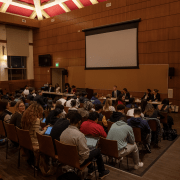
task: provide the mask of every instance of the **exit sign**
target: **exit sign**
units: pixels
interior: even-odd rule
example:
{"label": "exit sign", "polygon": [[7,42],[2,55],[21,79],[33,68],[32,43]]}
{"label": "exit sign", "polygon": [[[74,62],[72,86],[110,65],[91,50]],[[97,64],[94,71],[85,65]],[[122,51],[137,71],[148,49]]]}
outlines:
{"label": "exit sign", "polygon": [[55,63],[55,67],[59,68],[57,67],[59,67],[59,63]]}

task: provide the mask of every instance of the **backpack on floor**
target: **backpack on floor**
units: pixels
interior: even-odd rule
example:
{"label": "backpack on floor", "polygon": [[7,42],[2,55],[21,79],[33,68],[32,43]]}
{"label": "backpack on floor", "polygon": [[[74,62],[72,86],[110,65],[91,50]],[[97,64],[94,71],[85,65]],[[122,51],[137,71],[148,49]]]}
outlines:
{"label": "backpack on floor", "polygon": [[163,135],[163,139],[165,140],[174,141],[172,140],[176,139],[177,135],[177,130],[175,129],[170,129],[168,130],[164,130]]}
{"label": "backpack on floor", "polygon": [[58,177],[57,180],[80,180],[80,176],[79,178],[78,175],[74,172],[68,172]]}

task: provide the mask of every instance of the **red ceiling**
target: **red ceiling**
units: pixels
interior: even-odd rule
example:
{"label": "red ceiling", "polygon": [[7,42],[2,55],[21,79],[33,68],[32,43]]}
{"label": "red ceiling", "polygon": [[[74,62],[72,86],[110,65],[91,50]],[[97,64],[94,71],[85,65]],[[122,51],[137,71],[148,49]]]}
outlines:
{"label": "red ceiling", "polygon": [[1,7],[3,3],[1,1],[0,3],[0,7]]}
{"label": "red ceiling", "polygon": [[55,6],[50,7],[46,9],[43,10],[48,14],[48,15],[52,17],[60,14],[65,13],[65,12],[59,5],[55,5]]}
{"label": "red ceiling", "polygon": [[[34,11],[26,9],[11,5],[10,5],[7,10],[7,12],[11,13],[25,16],[29,17],[32,13]],[[43,10],[51,17],[64,13],[66,12],[60,7],[62,6],[56,5],[51,7],[50,7],[46,9]],[[78,8],[72,0],[69,0],[64,2],[68,7],[70,10],[74,10],[78,9]],[[80,0],[80,1],[83,5],[84,6],[88,6],[92,5],[91,1],[89,0]],[[19,1],[30,4],[33,4],[34,6],[34,0],[17,0]],[[44,3],[49,1],[51,0],[41,0],[41,3]],[[101,2],[106,1],[108,0],[98,0],[98,2]],[[3,3],[1,1],[0,3],[0,7],[1,7]]]}
{"label": "red ceiling", "polygon": [[84,5],[82,6],[87,6],[92,5],[91,1],[89,0],[80,0],[80,2]]}
{"label": "red ceiling", "polygon": [[64,2],[69,8],[71,10],[75,10],[79,8],[74,4],[75,3],[71,0]]}
{"label": "red ceiling", "polygon": [[32,0],[17,0],[20,1],[30,4],[34,4],[34,1]]}
{"label": "red ceiling", "polygon": [[33,10],[30,10],[22,8],[16,6],[10,5],[7,10],[7,12],[20,15],[27,16],[28,17],[32,14]]}

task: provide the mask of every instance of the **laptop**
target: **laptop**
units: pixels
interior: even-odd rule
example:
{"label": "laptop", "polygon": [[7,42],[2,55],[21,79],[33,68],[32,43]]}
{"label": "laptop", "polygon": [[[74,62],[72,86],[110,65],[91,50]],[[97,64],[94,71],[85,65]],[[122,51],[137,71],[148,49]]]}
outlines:
{"label": "laptop", "polygon": [[53,127],[51,126],[49,126],[46,131],[45,134],[46,135],[48,135],[49,136]]}

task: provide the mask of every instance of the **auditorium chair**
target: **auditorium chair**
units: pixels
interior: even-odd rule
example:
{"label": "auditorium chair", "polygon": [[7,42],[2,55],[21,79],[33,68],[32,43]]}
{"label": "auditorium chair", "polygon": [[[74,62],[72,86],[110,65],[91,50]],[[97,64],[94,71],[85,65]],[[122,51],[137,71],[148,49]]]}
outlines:
{"label": "auditorium chair", "polygon": [[69,107],[64,106],[64,110],[67,114],[68,112]]}
{"label": "auditorium chair", "polygon": [[[35,147],[33,147],[29,132],[29,130],[26,130],[20,129],[17,127],[16,126],[17,135],[19,140],[19,144],[20,148],[24,148],[29,150],[33,152],[33,153],[38,151],[39,150]],[[18,169],[20,166],[20,152],[19,150],[18,161]],[[33,166],[34,164],[34,178],[35,176],[35,167],[36,161],[34,156],[34,161],[32,162],[34,162]]]}
{"label": "auditorium chair", "polygon": [[[58,161],[64,165],[67,165],[72,167],[76,169],[77,169],[78,172],[82,172],[85,168],[93,162],[88,162],[87,164],[82,167],[80,165],[79,160],[79,156],[77,148],[75,145],[72,145],[64,144],[56,140],[55,139],[55,143],[58,156]],[[81,174],[81,180],[82,178],[82,173]],[[97,180],[97,177],[96,178]]]}
{"label": "auditorium chair", "polygon": [[107,120],[108,128],[108,133],[111,127],[114,122],[108,121]]}
{"label": "auditorium chair", "polygon": [[112,115],[112,111],[102,111],[101,114],[105,116],[107,120],[110,119],[111,115]]}
{"label": "auditorium chair", "polygon": [[124,112],[126,115],[128,110],[132,109],[133,108],[128,108],[126,106]]}
{"label": "auditorium chair", "polygon": [[164,112],[159,112],[165,117],[162,119],[160,119],[160,122],[166,124],[167,124],[167,121],[168,113]]}
{"label": "auditorium chair", "polygon": [[[5,123],[4,121],[4,125],[7,136],[7,138],[14,142],[18,143],[18,138],[16,129],[14,125],[14,124]],[[6,154],[6,158],[7,160],[8,146],[8,142],[7,140]]]}
{"label": "auditorium chair", "polygon": [[40,121],[40,126],[43,128],[47,126],[46,123],[44,123]]}

